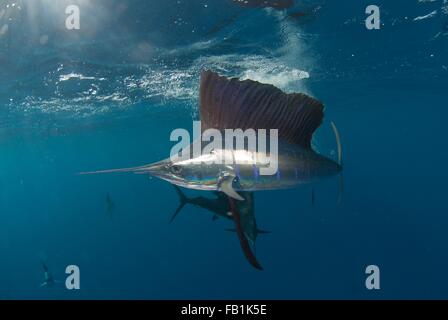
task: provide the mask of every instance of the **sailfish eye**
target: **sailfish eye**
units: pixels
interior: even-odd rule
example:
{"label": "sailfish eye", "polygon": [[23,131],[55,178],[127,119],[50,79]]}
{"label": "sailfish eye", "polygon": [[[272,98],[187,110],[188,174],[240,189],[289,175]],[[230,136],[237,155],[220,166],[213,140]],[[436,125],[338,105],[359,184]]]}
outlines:
{"label": "sailfish eye", "polygon": [[171,168],[171,172],[174,174],[179,174],[183,171],[182,170],[181,166],[177,165],[173,165]]}

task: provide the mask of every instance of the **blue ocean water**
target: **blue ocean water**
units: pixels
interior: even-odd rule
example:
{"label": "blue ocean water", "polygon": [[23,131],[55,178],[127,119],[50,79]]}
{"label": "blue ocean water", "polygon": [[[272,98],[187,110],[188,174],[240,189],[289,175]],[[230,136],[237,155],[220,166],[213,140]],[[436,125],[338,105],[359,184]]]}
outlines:
{"label": "blue ocean water", "polygon": [[[1,0],[0,5],[0,299],[260,299],[358,298],[365,299],[411,298],[448,298],[446,271],[448,264],[448,205],[446,201],[447,162],[446,137],[448,66],[448,5],[445,0],[421,1],[297,1],[293,7],[285,10],[245,8],[225,0],[72,0]],[[236,235],[224,230],[233,227],[231,221],[213,220],[211,212],[187,205],[172,224],[168,221],[178,205],[177,195],[170,183],[140,175],[126,174],[79,176],[77,172],[140,165],[166,158],[173,144],[168,137],[174,128],[190,128],[198,115],[199,76],[202,69],[211,69],[221,74],[271,83],[288,92],[306,92],[325,103],[325,118],[312,143],[319,152],[336,158],[336,147],[329,121],[335,121],[342,136],[344,167],[344,190],[341,204],[337,203],[339,183],[336,178],[314,185],[314,205],[309,187],[255,193],[257,226],[272,233],[259,236],[255,251],[264,271],[254,270],[243,256]],[[81,269],[81,290],[65,289],[65,266],[75,264]],[[381,14],[381,30],[368,30],[365,26],[367,5],[378,4]],[[366,290],[366,266],[377,265],[381,272],[381,289]],[[80,30],[66,29],[66,7],[72,3],[80,7]],[[43,262],[58,281],[54,287],[39,287],[44,280]],[[208,193],[186,190],[188,197]],[[108,196],[115,206],[108,211]]]}

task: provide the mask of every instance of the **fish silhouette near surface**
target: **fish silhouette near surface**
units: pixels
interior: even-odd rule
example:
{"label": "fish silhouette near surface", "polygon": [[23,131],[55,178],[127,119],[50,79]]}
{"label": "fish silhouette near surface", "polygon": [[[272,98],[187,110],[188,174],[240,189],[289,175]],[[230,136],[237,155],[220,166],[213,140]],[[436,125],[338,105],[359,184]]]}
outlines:
{"label": "fish silhouette near surface", "polygon": [[290,7],[294,4],[293,0],[232,0],[232,2],[240,6],[245,7],[258,7],[260,8],[269,7],[277,9],[285,9]]}
{"label": "fish silhouette near surface", "polygon": [[[251,80],[242,80],[221,76],[211,70],[201,72],[200,91],[200,117],[202,130],[213,129],[220,131],[227,129],[256,130],[263,129],[268,131],[276,128],[278,137],[278,156],[271,159],[266,151],[246,149],[242,147],[237,150],[227,150],[224,142],[221,149],[214,148],[207,154],[201,154],[186,160],[169,158],[152,164],[137,167],[81,173],[88,174],[119,172],[131,172],[150,175],[167,181],[178,186],[192,189],[222,192],[227,196],[236,231],[240,238],[243,251],[247,252],[247,240],[242,229],[240,210],[235,200],[241,201],[245,199],[237,192],[252,192],[262,190],[283,189],[316,182],[329,177],[340,175],[342,168],[342,152],[339,133],[332,122],[338,146],[338,160],[336,161],[320,154],[313,150],[311,142],[315,130],[321,125],[323,118],[323,106],[321,102],[303,93],[285,93],[274,86]],[[261,169],[267,164],[258,160],[268,158],[277,170],[273,175],[260,175]],[[233,162],[230,164],[221,160],[223,154],[231,154]],[[253,256],[247,259],[255,268],[262,269]]]}

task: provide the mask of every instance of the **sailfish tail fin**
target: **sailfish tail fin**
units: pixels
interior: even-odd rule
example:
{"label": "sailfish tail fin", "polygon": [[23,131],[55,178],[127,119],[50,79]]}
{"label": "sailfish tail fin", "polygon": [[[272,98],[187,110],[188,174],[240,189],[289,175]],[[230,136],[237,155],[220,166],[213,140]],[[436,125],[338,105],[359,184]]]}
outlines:
{"label": "sailfish tail fin", "polygon": [[331,124],[333,131],[334,132],[337,146],[338,154],[338,159],[337,157],[338,164],[342,166],[342,146],[339,132],[334,122],[331,122]]}
{"label": "sailfish tail fin", "polygon": [[[342,146],[339,132],[334,122],[331,122],[331,124],[333,131],[335,135],[338,153],[338,157],[337,159],[338,163],[342,168]],[[342,200],[343,190],[344,189],[343,178],[342,169],[339,174],[339,183],[338,187],[337,204],[341,204]]]}
{"label": "sailfish tail fin", "polygon": [[173,185],[179,197],[179,200],[180,202],[178,207],[172,216],[170,220],[170,223],[172,223],[177,216],[185,205],[188,203],[188,199],[178,186],[174,185]]}

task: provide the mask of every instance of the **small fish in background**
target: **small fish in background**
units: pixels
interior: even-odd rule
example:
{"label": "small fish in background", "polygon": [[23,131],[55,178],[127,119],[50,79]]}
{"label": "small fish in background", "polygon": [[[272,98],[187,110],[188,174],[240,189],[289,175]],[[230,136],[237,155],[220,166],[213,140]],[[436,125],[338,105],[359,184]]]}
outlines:
{"label": "small fish in background", "polygon": [[44,282],[39,286],[42,287],[54,287],[56,283],[58,283],[54,278],[52,274],[47,266],[44,262],[42,262],[42,266],[44,271]]}
{"label": "small fish in background", "polygon": [[292,12],[288,12],[286,16],[286,19],[290,20],[296,23],[302,23],[304,24],[309,23],[318,17],[319,13],[322,8],[322,6],[314,6],[316,7],[305,8],[298,10],[300,11]]}
{"label": "small fish in background", "polygon": [[115,204],[112,200],[109,193],[107,193],[106,198],[106,212],[110,219],[113,219],[114,210],[115,206]]}
{"label": "small fish in background", "polygon": [[[243,8],[252,8],[256,9],[271,8],[275,10],[281,10],[286,11],[294,5],[293,0],[268,0],[231,0],[232,4],[235,4]],[[241,13],[242,12],[238,12],[238,13],[230,17],[224,21],[213,27],[206,35],[212,35],[217,33],[223,29],[227,27],[238,19]],[[316,8],[312,10],[308,10],[309,12],[302,11],[294,12],[287,12],[285,19],[290,19],[300,21],[302,22],[303,19],[312,15],[316,12]]]}
{"label": "small fish in background", "polygon": [[[294,5],[294,0],[232,0],[232,2],[242,7],[249,8],[271,8],[277,10],[282,10],[286,12],[285,19],[291,20],[295,22],[306,23],[317,16],[318,12],[323,6],[317,5],[310,7],[306,6],[299,9],[298,8],[291,9]],[[299,11],[292,12],[292,10],[295,10],[298,9]]]}
{"label": "small fish in background", "polygon": [[293,6],[294,2],[293,0],[232,0],[232,2],[240,6],[245,7],[251,7],[266,8],[268,7],[276,9],[285,9],[290,7]]}
{"label": "small fish in background", "polygon": [[294,19],[299,19],[304,17],[308,15],[307,13],[300,11],[296,12],[294,12],[289,14],[288,17]]}

